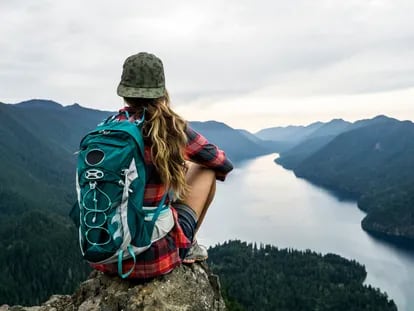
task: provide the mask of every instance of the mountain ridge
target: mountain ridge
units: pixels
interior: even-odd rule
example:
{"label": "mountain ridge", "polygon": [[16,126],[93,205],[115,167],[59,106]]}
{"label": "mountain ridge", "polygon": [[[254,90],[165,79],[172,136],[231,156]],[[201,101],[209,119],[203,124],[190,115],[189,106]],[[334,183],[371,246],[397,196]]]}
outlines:
{"label": "mountain ridge", "polygon": [[372,119],[359,121],[350,126],[346,131],[330,138],[321,144],[308,148],[312,141],[307,141],[300,143],[295,147],[281,154],[275,161],[285,167],[293,170],[296,176],[307,179],[320,186],[350,195],[358,201],[358,207],[368,213],[361,223],[363,229],[385,239],[393,238],[398,245],[398,237],[402,242],[408,239],[414,242],[414,197],[411,193],[414,179],[410,173],[414,168],[414,160],[411,155],[414,154],[414,123],[410,121],[401,121],[381,115]]}

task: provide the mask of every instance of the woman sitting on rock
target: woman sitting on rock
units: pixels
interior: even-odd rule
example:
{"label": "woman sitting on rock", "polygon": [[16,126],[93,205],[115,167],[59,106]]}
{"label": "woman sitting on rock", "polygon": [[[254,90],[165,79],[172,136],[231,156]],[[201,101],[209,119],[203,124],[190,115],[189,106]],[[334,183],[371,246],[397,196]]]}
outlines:
{"label": "woman sitting on rock", "polygon": [[[144,195],[144,206],[157,206],[166,192],[171,191],[172,195],[167,197],[167,202],[171,207],[171,220],[163,221],[162,228],[156,225],[155,230],[159,230],[160,234],[165,231],[165,236],[153,242],[149,249],[136,256],[135,266],[131,259],[123,261],[123,271],[132,271],[128,278],[149,278],[168,273],[182,262],[187,263],[206,260],[208,256],[206,248],[198,244],[195,235],[202,222],[215,193],[216,179],[223,181],[233,167],[224,152],[190,127],[187,122],[172,110],[170,106],[170,100],[165,85],[163,65],[160,59],[150,53],[138,53],[127,58],[123,66],[123,73],[116,93],[123,98],[126,105],[118,116],[119,119],[127,119],[126,115],[130,116],[131,121],[139,119],[145,114],[143,129],[145,148],[145,157],[147,176],[147,182]],[[117,274],[117,264],[92,264],[93,268],[108,273]]]}

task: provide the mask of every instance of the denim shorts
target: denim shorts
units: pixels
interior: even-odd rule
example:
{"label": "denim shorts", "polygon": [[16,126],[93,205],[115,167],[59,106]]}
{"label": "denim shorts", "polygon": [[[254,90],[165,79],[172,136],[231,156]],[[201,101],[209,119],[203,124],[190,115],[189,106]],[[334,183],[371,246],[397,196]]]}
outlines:
{"label": "denim shorts", "polygon": [[[191,242],[193,242],[195,235],[195,231],[197,224],[197,217],[194,211],[188,206],[182,203],[176,203],[176,202],[171,205],[174,207],[177,212],[178,217],[178,221],[183,231],[186,236],[190,241]],[[183,259],[186,255],[188,253],[188,249],[180,249],[179,254],[180,252],[180,257]]]}

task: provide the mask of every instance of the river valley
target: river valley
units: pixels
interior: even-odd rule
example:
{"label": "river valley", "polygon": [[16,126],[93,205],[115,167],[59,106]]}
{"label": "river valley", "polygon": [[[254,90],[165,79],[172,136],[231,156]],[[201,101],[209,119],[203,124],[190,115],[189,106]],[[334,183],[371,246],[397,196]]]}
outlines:
{"label": "river valley", "polygon": [[355,259],[366,267],[368,275],[365,283],[377,287],[386,292],[396,303],[400,311],[414,311],[414,252],[399,248],[372,237],[362,229],[360,224],[364,214],[357,206],[356,201],[340,199],[328,191],[296,177],[293,172],[283,168],[272,161],[279,155],[273,154],[256,158],[237,166],[224,183],[218,183],[216,196],[201,228],[198,239],[202,244],[212,245],[231,239],[238,239],[244,241],[272,244],[280,248],[309,249],[323,254],[336,253],[348,259]]}

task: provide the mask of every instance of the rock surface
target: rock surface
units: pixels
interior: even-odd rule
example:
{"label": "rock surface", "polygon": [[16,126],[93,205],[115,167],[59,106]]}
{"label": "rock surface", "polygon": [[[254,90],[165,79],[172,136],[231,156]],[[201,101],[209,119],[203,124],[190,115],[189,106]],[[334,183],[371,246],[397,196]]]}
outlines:
{"label": "rock surface", "polygon": [[154,311],[170,310],[175,311],[182,311],[226,310],[224,302],[220,292],[220,287],[218,277],[212,274],[205,263],[197,263],[189,266],[182,265],[169,274],[155,279],[146,283],[139,283],[105,275],[99,272],[93,271],[87,281],[82,283],[73,295],[55,295],[40,306],[25,307],[19,306],[0,306],[0,311],[71,311],[75,310],[84,311],[89,310],[93,311],[97,310],[108,311],[116,310],[133,311],[137,310]]}

